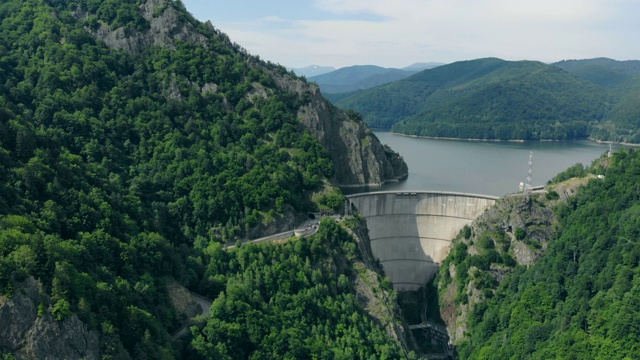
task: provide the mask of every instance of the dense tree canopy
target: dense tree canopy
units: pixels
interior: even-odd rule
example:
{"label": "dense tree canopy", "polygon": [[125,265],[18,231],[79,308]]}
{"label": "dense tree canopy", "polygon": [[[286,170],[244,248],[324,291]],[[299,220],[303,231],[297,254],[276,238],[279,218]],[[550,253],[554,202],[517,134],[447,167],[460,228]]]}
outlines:
{"label": "dense tree canopy", "polygon": [[552,65],[559,67],[580,78],[591,82],[607,90],[609,106],[607,107],[603,122],[593,125],[591,132],[591,137],[599,140],[640,143],[640,95],[640,60],[617,61],[605,58],[596,58],[594,59],[561,61]]}
{"label": "dense tree canopy", "polygon": [[[170,358],[176,355],[202,354],[205,358],[221,340],[247,348],[233,354],[234,359],[282,354],[332,354],[331,358],[398,358],[398,347],[371,321],[354,295],[348,280],[353,275],[347,262],[332,268],[338,248],[354,256],[354,243],[331,223],[317,237],[281,247],[246,247],[232,253],[221,252],[222,243],[258,234],[261,227],[282,217],[319,209],[310,196],[334,171],[327,151],[301,127],[295,115],[305,98],[279,90],[270,74],[286,71],[281,67],[259,61],[228,41],[227,36],[195,21],[178,1],[169,1],[154,11],[154,17],[171,8],[206,37],[203,43],[175,41],[175,48],[151,46],[138,53],[112,50],[89,33],[99,27],[124,28],[126,34],[150,27],[138,8],[143,1],[97,1],[13,0],[0,3],[0,267],[0,293],[10,296],[27,276],[40,280],[52,303],[39,305],[60,321],[74,314],[102,336],[102,355],[117,358],[123,349],[136,358]],[[213,316],[204,330],[210,345],[203,344],[203,335],[195,336],[193,345],[174,355],[168,333],[180,325],[167,296],[166,283],[173,279],[216,300]],[[262,331],[244,339],[236,338],[237,323],[218,329],[216,322],[242,321],[234,316],[252,314],[260,323],[241,331]],[[331,188],[319,201],[324,209],[335,208],[344,197]],[[242,300],[242,312],[228,313],[226,302]],[[250,274],[269,283],[252,285],[242,280]],[[277,317],[281,319],[270,336],[265,322]],[[319,311],[304,317],[296,316],[311,309]],[[265,336],[261,346],[254,336]]]}
{"label": "dense tree canopy", "polygon": [[[614,154],[609,168],[604,171],[605,179],[593,179],[565,204],[556,209],[560,219],[557,234],[540,260],[530,267],[516,267],[515,272],[495,290],[495,295],[482,306],[478,306],[469,321],[468,339],[459,346],[461,358],[480,359],[539,359],[562,358],[587,359],[634,359],[640,356],[638,324],[640,320],[640,248],[639,243],[640,195],[637,184],[640,173],[640,154],[636,151],[624,151]],[[464,249],[456,249],[452,261],[465,261]]]}
{"label": "dense tree canopy", "polygon": [[[244,246],[228,253],[216,245],[210,246],[205,252],[209,255],[205,275],[215,279],[216,286],[208,291],[215,299],[207,325],[200,329],[194,327],[191,345],[200,359],[401,359],[401,349],[373,321],[363,309],[350,279],[357,275],[350,264],[360,256],[355,243],[349,234],[332,220],[324,219],[317,234],[310,238],[297,240],[284,245]],[[393,291],[389,285],[377,291]]]}
{"label": "dense tree canopy", "polygon": [[636,142],[640,139],[638,131],[638,91],[640,87],[640,67],[636,62],[588,61],[563,62],[552,65],[529,61],[512,62],[489,58],[454,63],[423,71],[406,79],[369,89],[330,97],[341,107],[361,112],[369,126],[417,136],[510,140],[514,139],[527,140],[550,139],[557,140],[591,138],[602,140]]}

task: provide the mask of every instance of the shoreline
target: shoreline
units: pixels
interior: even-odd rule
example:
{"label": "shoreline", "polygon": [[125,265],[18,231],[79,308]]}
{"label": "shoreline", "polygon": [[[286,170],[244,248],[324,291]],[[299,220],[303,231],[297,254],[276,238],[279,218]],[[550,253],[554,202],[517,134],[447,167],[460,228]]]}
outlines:
{"label": "shoreline", "polygon": [[509,140],[491,139],[469,138],[464,138],[442,137],[422,136],[405,134],[388,131],[389,133],[394,135],[407,137],[418,138],[430,139],[441,140],[451,140],[462,141],[485,142],[516,142],[523,143],[528,140],[515,139],[517,140]]}
{"label": "shoreline", "polygon": [[589,138],[586,140],[592,141],[597,143],[606,144],[613,144],[626,146],[635,147],[640,147],[640,143],[634,143],[620,142],[608,141],[593,139]]}
{"label": "shoreline", "polygon": [[464,138],[443,137],[423,136],[405,134],[389,131],[377,130],[383,132],[387,132],[393,135],[401,136],[406,137],[426,139],[443,140],[463,141],[476,142],[514,142],[518,143],[533,142],[557,142],[568,141],[585,140],[594,142],[602,144],[610,144],[626,146],[633,147],[640,147],[640,143],[634,143],[620,142],[599,140],[590,138],[578,139],[557,140],[551,139],[528,140],[520,139],[505,140],[495,139]]}

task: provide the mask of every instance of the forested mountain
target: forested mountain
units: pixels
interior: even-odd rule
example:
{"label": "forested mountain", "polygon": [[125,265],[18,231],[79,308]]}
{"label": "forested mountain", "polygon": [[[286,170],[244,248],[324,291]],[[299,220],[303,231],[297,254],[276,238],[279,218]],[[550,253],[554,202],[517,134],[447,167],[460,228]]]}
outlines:
{"label": "forested mountain", "polygon": [[310,77],[307,80],[317,83],[321,90],[325,94],[331,94],[347,92],[369,88],[405,78],[415,73],[417,71],[410,71],[392,68],[387,68],[371,65],[359,65],[342,68],[328,73]]}
{"label": "forested mountain", "polygon": [[[356,245],[340,226],[327,222],[318,236],[280,248],[247,247],[228,253],[221,250],[221,244],[290,228],[309,211],[341,207],[341,195],[334,185],[376,184],[406,176],[406,165],[395,153],[382,146],[362,122],[327,103],[316,88],[279,67],[250,55],[209,24],[198,23],[178,0],[103,1],[9,0],[0,3],[0,303],[0,354],[11,353],[20,358],[211,358],[280,358],[326,354],[340,358],[399,357],[397,342],[390,340],[354,298],[354,253],[335,254],[337,248],[351,249]],[[214,317],[229,326],[211,325],[173,349],[169,335],[183,320],[166,287],[176,282],[214,300]],[[295,320],[280,313],[300,310],[310,317]],[[272,333],[264,344],[257,343],[262,331]],[[249,319],[257,321],[253,325],[237,329]],[[250,282],[262,278],[276,283]]]}
{"label": "forested mountain", "polygon": [[[503,209],[494,209],[495,223],[478,222],[464,230],[456,240],[450,256],[442,266],[438,280],[444,312],[448,319],[454,319],[459,354],[462,359],[635,359],[640,357],[638,324],[640,320],[640,237],[638,220],[640,216],[640,197],[637,186],[640,169],[640,151],[622,151],[614,154],[612,158],[603,157],[593,167],[585,170],[580,163],[556,177],[549,193],[501,200]],[[512,206],[516,212],[501,211]],[[598,178],[595,174],[604,175],[604,179]],[[523,250],[534,256],[525,256]]]}
{"label": "forested mountain", "polygon": [[640,60],[621,61],[605,58],[593,58],[595,59],[573,60],[566,60],[551,64],[577,76],[582,79],[589,81],[605,88],[614,88],[635,77],[640,76]]}
{"label": "forested mountain", "polygon": [[582,138],[588,136],[588,122],[601,120],[604,112],[606,97],[605,91],[596,85],[579,79],[555,67],[536,62],[526,61],[511,62],[493,58],[488,58],[454,63],[423,71],[406,79],[378,87],[358,92],[337,102],[339,106],[360,111],[370,126],[412,135],[444,137],[489,139],[555,139]]}
{"label": "forested mountain", "polygon": [[361,112],[369,126],[411,135],[441,137],[488,139],[553,139],[590,138],[598,140],[625,142],[640,142],[640,61],[617,61],[605,58],[564,61],[550,65],[528,61],[510,62],[493,58],[488,58],[454,63],[423,71],[408,78],[362,91],[327,95],[340,107]]}
{"label": "forested mountain", "polygon": [[444,65],[444,63],[436,62],[424,62],[420,63],[415,63],[408,66],[402,68],[402,70],[409,71],[418,72],[427,69],[429,69]]}
{"label": "forested mountain", "polygon": [[553,64],[583,79],[594,83],[608,90],[610,104],[605,115],[605,121],[601,124],[596,124],[591,132],[592,136],[597,139],[615,141],[640,142],[640,61],[636,60],[626,61],[620,61],[604,58],[581,60],[571,60],[563,61]]}

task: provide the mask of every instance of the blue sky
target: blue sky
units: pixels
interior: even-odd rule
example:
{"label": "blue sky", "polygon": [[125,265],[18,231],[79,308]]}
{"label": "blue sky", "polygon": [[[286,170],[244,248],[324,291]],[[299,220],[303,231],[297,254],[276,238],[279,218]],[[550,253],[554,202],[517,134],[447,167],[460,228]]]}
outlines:
{"label": "blue sky", "polygon": [[182,0],[189,11],[197,18],[203,21],[210,20],[215,27],[228,34],[232,40],[261,58],[290,67],[303,67],[311,64],[338,67],[362,64],[371,64],[388,67],[402,67],[418,62],[451,62],[493,56],[509,60],[538,60],[547,62],[598,57],[608,57],[620,60],[640,59],[640,47],[637,40],[640,36],[640,1],[636,0],[332,0],[224,0]]}

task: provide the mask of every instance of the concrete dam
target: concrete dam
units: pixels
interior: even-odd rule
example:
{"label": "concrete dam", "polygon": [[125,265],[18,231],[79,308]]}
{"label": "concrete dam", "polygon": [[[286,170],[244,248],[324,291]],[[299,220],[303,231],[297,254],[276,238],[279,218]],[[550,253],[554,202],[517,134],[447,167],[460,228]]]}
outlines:
{"label": "concrete dam", "polygon": [[499,197],[462,193],[427,191],[417,191],[407,192],[389,191],[355,194],[347,196],[350,205],[358,210],[366,221],[369,231],[372,253],[381,263],[386,274],[390,277],[395,289],[404,291],[417,290],[434,277],[440,264],[448,254],[451,241],[464,226],[470,223],[496,202]]}

